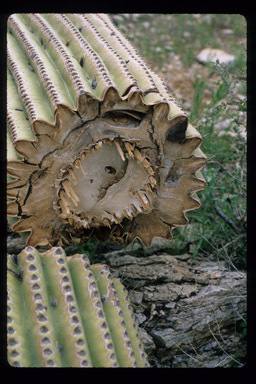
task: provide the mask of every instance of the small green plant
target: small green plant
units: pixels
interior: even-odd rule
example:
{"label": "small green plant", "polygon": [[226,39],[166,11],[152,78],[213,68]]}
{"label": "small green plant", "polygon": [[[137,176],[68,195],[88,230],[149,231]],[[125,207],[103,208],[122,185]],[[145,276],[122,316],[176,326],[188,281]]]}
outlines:
{"label": "small green plant", "polygon": [[175,235],[172,242],[174,252],[180,253],[189,250],[189,244],[193,245],[193,258],[202,253],[207,256],[212,255],[234,264],[236,268],[245,268],[246,263],[246,139],[243,132],[245,123],[246,101],[246,19],[240,14],[126,14],[118,17],[117,23],[125,35],[130,38],[140,52],[156,67],[161,69],[162,64],[172,60],[173,54],[179,56],[184,71],[195,63],[196,57],[200,50],[207,47],[221,49],[235,56],[233,64],[224,65],[218,63],[211,63],[199,68],[195,66],[194,97],[192,104],[190,118],[192,124],[198,128],[203,137],[203,149],[207,155],[208,164],[204,174],[207,184],[204,192],[200,193],[201,207],[198,211],[189,212],[187,216],[193,225],[175,228]]}
{"label": "small green plant", "polygon": [[236,67],[243,68],[246,60],[245,57],[240,55],[241,50],[237,43],[238,38],[242,40],[246,35],[246,20],[242,15],[236,14],[124,14],[118,16],[118,20],[114,20],[123,33],[129,38],[141,53],[151,63],[158,66],[159,70],[170,58],[170,53],[178,55],[185,66],[190,67],[194,62],[196,56],[200,50],[207,47],[223,49],[236,56]]}
{"label": "small green plant", "polygon": [[202,104],[203,95],[205,87],[205,81],[204,77],[203,79],[196,78],[196,79],[193,85],[195,93],[194,94],[193,104],[192,107],[192,111],[190,115],[191,122],[197,119],[199,117]]}
{"label": "small green plant", "polygon": [[219,79],[216,83],[217,88],[213,93],[209,105],[202,105],[204,85],[204,79],[195,81],[195,96],[191,115],[193,124],[197,119],[197,126],[204,139],[202,147],[208,158],[208,165],[203,172],[207,183],[205,190],[201,197],[201,208],[198,213],[194,212],[187,215],[194,224],[194,236],[199,245],[195,253],[201,252],[207,254],[211,253],[232,263],[238,268],[245,268],[246,262],[246,180],[247,176],[246,167],[246,138],[244,132],[244,113],[246,109],[246,97],[237,98],[237,88],[242,89],[240,75],[238,76],[234,68],[216,62],[211,68],[214,73],[218,75]]}
{"label": "small green plant", "polygon": [[79,254],[86,254],[91,264],[93,264],[97,262],[98,261],[97,258],[94,257],[96,252],[99,245],[99,243],[94,239],[90,239],[86,244],[80,245],[79,245],[77,249]]}
{"label": "small green plant", "polygon": [[[236,333],[242,338],[246,338],[247,336],[247,318],[244,318],[240,320],[235,324],[236,328]],[[231,362],[231,367],[234,368],[238,368],[245,365],[246,363],[247,353],[246,349],[243,354],[238,356],[233,356],[235,357]]]}

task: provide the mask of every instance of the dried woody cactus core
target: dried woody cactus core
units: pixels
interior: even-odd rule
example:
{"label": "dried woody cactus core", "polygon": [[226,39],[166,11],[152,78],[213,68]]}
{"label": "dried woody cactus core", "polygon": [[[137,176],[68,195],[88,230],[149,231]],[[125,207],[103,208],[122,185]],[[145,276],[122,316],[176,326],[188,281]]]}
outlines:
{"label": "dried woody cactus core", "polygon": [[138,327],[135,322],[127,291],[118,279],[112,278],[106,265],[95,264],[90,266],[87,256],[77,254],[67,258],[62,248],[56,247],[42,254],[32,247],[28,246],[18,256],[16,261],[8,256],[8,323],[7,330],[8,352],[8,360],[11,365],[17,367],[145,367],[149,366],[138,332]]}
{"label": "dried woody cactus core", "polygon": [[200,135],[188,122],[188,118],[168,92],[163,82],[148,66],[105,14],[12,14],[8,21],[8,195],[8,214],[12,218],[12,230],[19,232],[31,232],[27,240],[27,245],[64,245],[72,243],[79,239],[85,241],[93,236],[103,241],[107,239],[128,242],[138,238],[148,247],[154,237],[171,238],[171,227],[188,223],[185,212],[200,207],[200,202],[194,193],[204,188],[205,182],[198,171],[205,166],[206,159],[199,147],[202,139]]}

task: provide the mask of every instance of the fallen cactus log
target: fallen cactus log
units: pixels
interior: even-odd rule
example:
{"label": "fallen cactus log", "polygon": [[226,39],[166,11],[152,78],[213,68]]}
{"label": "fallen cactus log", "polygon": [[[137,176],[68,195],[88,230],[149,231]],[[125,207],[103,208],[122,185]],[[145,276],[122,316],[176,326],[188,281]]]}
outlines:
{"label": "fallen cactus log", "polygon": [[139,322],[141,339],[152,368],[210,368],[231,367],[233,362],[239,367],[243,366],[246,360],[247,340],[240,327],[241,323],[247,324],[247,285],[246,272],[232,269],[225,261],[209,259],[199,255],[195,258],[189,253],[176,255],[170,254],[171,241],[161,240],[154,241],[154,246],[145,250],[140,244],[132,245],[119,250],[98,253],[94,256],[101,262],[108,265],[113,276],[121,279],[128,291],[137,321]]}
{"label": "fallen cactus log", "polygon": [[77,241],[86,242],[92,235],[101,241],[109,240],[129,243],[137,237],[148,247],[154,237],[170,238],[173,226],[184,225],[188,222],[185,212],[201,206],[195,192],[203,189],[205,182],[199,171],[204,167],[206,160],[200,148],[202,137],[188,122],[188,118],[169,93],[164,83],[148,66],[128,41],[112,23],[109,16],[102,14],[12,14],[8,21],[8,198],[8,213],[13,231],[28,234],[27,245],[68,245]]}
{"label": "fallen cactus log", "polygon": [[7,280],[8,294],[8,322],[7,326],[8,360],[11,366],[19,367],[148,367],[147,358],[138,333],[138,327],[134,321],[134,316],[128,298],[128,293],[118,279],[112,279],[107,266],[98,264],[90,265],[86,255],[76,254],[67,258],[64,251],[61,247],[56,247],[42,254],[32,247],[27,247],[14,259],[9,255],[7,264],[8,270]]}

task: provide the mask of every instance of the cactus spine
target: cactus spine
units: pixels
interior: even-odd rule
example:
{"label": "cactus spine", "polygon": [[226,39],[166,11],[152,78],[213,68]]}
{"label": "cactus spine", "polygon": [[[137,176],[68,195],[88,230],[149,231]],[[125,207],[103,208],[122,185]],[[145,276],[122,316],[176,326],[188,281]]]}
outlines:
{"label": "cactus spine", "polygon": [[206,160],[200,148],[202,137],[188,122],[188,118],[169,93],[163,81],[148,66],[125,37],[118,30],[106,14],[12,14],[8,21],[8,157],[8,216],[12,219],[11,226],[13,231],[27,234],[27,245],[67,245],[77,241],[86,242],[92,235],[101,241],[110,240],[129,243],[137,237],[148,247],[154,237],[171,238],[172,227],[187,224],[186,211],[200,207],[196,192],[204,188],[205,183],[199,172],[205,165]]}
{"label": "cactus spine", "polygon": [[7,329],[8,349],[8,361],[12,366],[39,367],[145,367],[149,366],[145,353],[138,334],[138,330],[125,288],[118,279],[112,279],[107,266],[98,264],[90,265],[87,256],[77,254],[67,258],[64,251],[61,247],[56,247],[42,254],[32,247],[26,247],[18,256],[16,262],[8,255],[8,325]]}

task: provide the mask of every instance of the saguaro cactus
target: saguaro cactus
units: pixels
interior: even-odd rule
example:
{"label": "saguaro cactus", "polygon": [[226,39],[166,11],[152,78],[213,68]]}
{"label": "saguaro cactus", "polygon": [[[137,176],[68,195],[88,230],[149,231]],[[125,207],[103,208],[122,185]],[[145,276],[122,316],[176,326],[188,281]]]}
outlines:
{"label": "saguaro cactus", "polygon": [[108,239],[129,242],[138,237],[148,247],[154,237],[171,238],[171,227],[188,223],[185,212],[199,207],[200,203],[195,193],[204,188],[204,181],[198,172],[205,164],[205,157],[199,148],[202,139],[200,135],[188,122],[188,118],[169,93],[164,83],[148,66],[125,37],[118,30],[106,14],[13,14],[8,19],[8,172],[10,179],[8,183],[8,215],[13,218],[12,229],[18,232],[30,232],[27,241],[28,245],[64,245],[72,243],[79,239],[84,242],[93,235],[100,240]]}
{"label": "saguaro cactus", "polygon": [[8,256],[8,324],[7,328],[8,350],[8,361],[12,366],[39,367],[145,367],[149,366],[146,355],[140,341],[138,330],[126,290],[118,279],[112,279],[107,266],[98,264],[90,265],[86,255],[74,255],[67,258],[64,251],[61,247],[55,247],[41,255],[34,247],[27,246],[18,256],[16,260]]}

